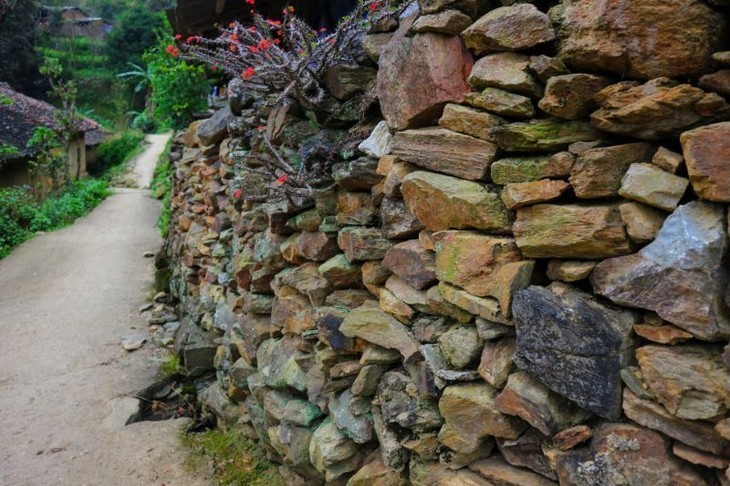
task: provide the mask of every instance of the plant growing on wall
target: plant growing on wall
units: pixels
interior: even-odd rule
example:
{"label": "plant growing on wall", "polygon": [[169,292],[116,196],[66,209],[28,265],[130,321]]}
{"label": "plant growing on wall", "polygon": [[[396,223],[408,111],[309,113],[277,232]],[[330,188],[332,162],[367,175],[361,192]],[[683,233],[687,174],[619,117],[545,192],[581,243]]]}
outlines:
{"label": "plant growing on wall", "polygon": [[[342,64],[358,64],[361,39],[374,25],[392,16],[397,16],[412,2],[399,0],[361,0],[350,15],[344,17],[333,31],[314,30],[303,20],[297,17],[293,7],[284,8],[281,20],[267,19],[252,9],[252,22],[248,25],[235,22],[220,30],[219,36],[213,39],[192,36],[177,45],[169,45],[166,51],[169,56],[208,63],[213,68],[240,79],[243,91],[251,93],[264,100],[271,106],[281,107],[296,103],[306,110],[315,110],[327,97],[323,81],[324,74],[331,67]],[[255,151],[240,151],[241,157],[235,157],[236,186],[233,192],[234,198],[275,201],[285,199],[296,205],[307,204],[317,188],[331,183],[331,170],[333,165],[343,159],[338,154],[354,150],[358,142],[350,138],[329,141],[323,150],[305,154],[275,146],[264,127],[259,127]],[[254,0],[245,0],[253,6]]]}
{"label": "plant growing on wall", "polygon": [[[217,70],[221,70],[230,75],[242,79],[245,89],[259,94],[273,104],[279,104],[289,99],[299,102],[303,107],[311,109],[324,100],[325,92],[322,82],[322,77],[327,69],[338,64],[356,63],[356,55],[359,41],[372,25],[390,16],[395,15],[408,3],[397,0],[361,0],[351,14],[343,18],[333,32],[313,30],[305,21],[296,16],[294,7],[284,8],[282,21],[265,18],[253,9],[251,25],[234,22],[222,29],[219,36],[213,39],[194,36],[187,38],[180,48],[173,45],[168,47],[168,54],[207,63]],[[245,0],[253,6],[254,0]]]}

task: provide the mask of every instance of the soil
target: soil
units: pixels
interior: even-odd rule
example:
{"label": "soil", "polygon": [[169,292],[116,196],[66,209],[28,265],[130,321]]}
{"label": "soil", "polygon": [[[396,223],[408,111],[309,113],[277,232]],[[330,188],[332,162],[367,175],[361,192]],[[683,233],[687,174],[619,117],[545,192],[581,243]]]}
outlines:
{"label": "soil", "polygon": [[[155,225],[161,206],[146,189],[119,189],[96,209],[66,229],[38,236],[18,247],[10,256],[0,262],[0,460],[0,485],[209,485],[209,480],[193,476],[184,466],[185,453],[180,443],[180,432],[191,420],[184,418],[154,422],[146,421],[125,425],[132,414],[138,410],[138,400],[130,396],[157,380],[162,353],[148,342],[140,349],[129,353],[119,346],[123,335],[149,333],[138,309],[145,303],[153,281],[153,260],[142,255],[158,249],[162,242]],[[165,135],[148,137],[151,144],[137,160],[135,170],[141,187],[147,187],[154,167],[167,139]]]}

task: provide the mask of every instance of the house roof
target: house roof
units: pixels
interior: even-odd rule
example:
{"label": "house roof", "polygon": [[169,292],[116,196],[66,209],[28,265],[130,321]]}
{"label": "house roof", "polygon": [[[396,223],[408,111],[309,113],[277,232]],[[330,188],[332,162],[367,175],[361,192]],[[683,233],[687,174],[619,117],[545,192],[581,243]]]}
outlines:
{"label": "house roof", "polygon": [[[44,126],[56,130],[58,127],[54,115],[57,109],[49,103],[29,97],[13,90],[5,83],[0,83],[0,94],[10,99],[12,103],[5,106],[0,106],[0,144],[6,144],[17,148],[21,156],[31,155],[34,151],[26,146],[32,135],[36,126]],[[84,117],[76,125],[77,132],[85,132],[98,129],[100,125],[92,120]]]}
{"label": "house roof", "polygon": [[90,130],[85,132],[85,145],[90,146],[94,146],[98,145],[104,141],[111,136],[111,132],[102,127],[96,129]]}

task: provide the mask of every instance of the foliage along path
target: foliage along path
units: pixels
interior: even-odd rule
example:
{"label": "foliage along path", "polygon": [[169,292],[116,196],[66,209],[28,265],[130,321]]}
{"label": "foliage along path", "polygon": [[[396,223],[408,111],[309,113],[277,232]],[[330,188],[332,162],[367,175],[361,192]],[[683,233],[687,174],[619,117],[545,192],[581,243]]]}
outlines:
{"label": "foliage along path", "polygon": [[[119,189],[86,217],[66,229],[38,236],[18,247],[7,259],[0,261],[0,455],[0,485],[69,484],[190,485],[206,483],[188,476],[183,467],[184,454],[178,443],[182,421],[143,422],[124,427],[135,401],[126,396],[153,383],[158,367],[151,343],[129,355],[119,347],[122,335],[148,332],[137,310],[144,303],[153,278],[153,262],[142,254],[158,249],[162,241],[154,225],[161,206],[144,189]],[[135,173],[142,175],[141,187],[148,186],[153,167],[168,137],[158,138],[137,160]]]}

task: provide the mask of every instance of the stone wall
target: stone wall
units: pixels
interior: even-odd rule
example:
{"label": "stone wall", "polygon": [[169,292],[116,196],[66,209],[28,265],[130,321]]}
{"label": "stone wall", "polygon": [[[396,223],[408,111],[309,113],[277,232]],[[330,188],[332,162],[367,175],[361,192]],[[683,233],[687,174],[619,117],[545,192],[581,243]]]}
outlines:
{"label": "stone wall", "polygon": [[[173,217],[167,246],[172,290],[184,319],[174,345],[192,375],[214,370],[217,380],[200,395],[225,426],[243,426],[265,448],[290,484],[543,485],[682,485],[727,484],[730,459],[730,372],[726,208],[730,195],[730,65],[725,0],[580,0],[517,2],[497,9],[477,0],[420,0],[420,13],[401,21],[397,31],[372,33],[362,42],[370,61],[333,70],[326,79],[333,98],[312,114],[294,108],[271,110],[232,88],[231,106],[179,136],[171,156],[175,166]],[[255,177],[236,188],[233,166],[259,150],[262,130],[287,154],[332,149],[331,141],[347,133],[373,135],[334,167],[335,187],[318,191],[310,206],[244,202],[246,192],[257,187]],[[371,106],[376,93],[381,110]]]}

